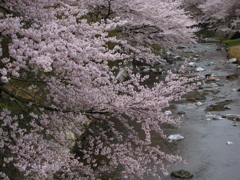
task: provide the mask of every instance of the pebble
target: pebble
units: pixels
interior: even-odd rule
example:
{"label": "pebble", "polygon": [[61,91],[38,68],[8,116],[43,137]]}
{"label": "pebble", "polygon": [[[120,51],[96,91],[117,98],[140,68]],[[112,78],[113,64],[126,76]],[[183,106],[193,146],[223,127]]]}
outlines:
{"label": "pebble", "polygon": [[218,98],[225,98],[226,96],[222,94],[221,94],[216,97]]}
{"label": "pebble", "polygon": [[228,61],[229,63],[233,63],[237,62],[237,59],[235,58],[230,59]]}
{"label": "pebble", "polygon": [[201,86],[202,84],[202,82],[197,82],[197,86]]}
{"label": "pebble", "polygon": [[197,102],[196,105],[198,106],[202,106],[204,104],[201,102]]}
{"label": "pebble", "polygon": [[186,113],[183,111],[179,111],[178,114],[180,115],[184,115]]}
{"label": "pebble", "polygon": [[209,76],[208,81],[216,81],[215,77],[210,77]]}
{"label": "pebble", "polygon": [[195,67],[196,66],[194,62],[191,62],[187,64],[190,65],[188,66]]}
{"label": "pebble", "polygon": [[181,56],[174,56],[173,58],[177,60],[181,59]]}
{"label": "pebble", "polygon": [[206,117],[207,122],[208,121],[215,120],[222,120],[223,119],[221,115],[211,114],[207,114]]}
{"label": "pebble", "polygon": [[150,68],[147,66],[145,66],[143,70],[143,72],[147,72],[146,73],[150,72]]}
{"label": "pebble", "polygon": [[199,72],[204,71],[204,69],[200,67],[199,67],[195,69],[197,70],[195,71]]}
{"label": "pebble", "polygon": [[171,115],[172,113],[170,110],[169,111],[165,111],[164,114],[167,115]]}
{"label": "pebble", "polygon": [[181,45],[180,45],[176,48],[180,49],[184,49],[188,47]]}
{"label": "pebble", "polygon": [[151,68],[151,71],[155,73],[157,72],[157,69],[153,68]]}
{"label": "pebble", "polygon": [[178,134],[175,134],[168,136],[168,139],[171,140],[176,140],[176,141],[184,139],[184,137],[182,135]]}
{"label": "pebble", "polygon": [[223,86],[225,85],[221,83],[217,83],[218,86]]}
{"label": "pebble", "polygon": [[228,140],[226,144],[229,145],[233,145],[233,142],[229,141]]}
{"label": "pebble", "polygon": [[217,87],[219,86],[215,83],[211,83],[211,86],[213,87]]}

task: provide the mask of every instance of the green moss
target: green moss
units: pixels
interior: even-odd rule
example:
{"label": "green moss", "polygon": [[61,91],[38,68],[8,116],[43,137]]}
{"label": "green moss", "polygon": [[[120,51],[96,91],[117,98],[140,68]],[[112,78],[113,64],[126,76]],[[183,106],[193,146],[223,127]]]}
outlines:
{"label": "green moss", "polygon": [[116,46],[119,45],[117,46],[121,46],[121,44],[119,43],[117,43],[109,41],[107,42],[105,43],[107,44],[105,44],[107,48],[111,50]]}
{"label": "green moss", "polygon": [[150,45],[153,50],[152,53],[155,55],[161,55],[161,52],[164,48],[161,46],[156,44],[152,44]]}
{"label": "green moss", "polygon": [[124,61],[122,60],[116,60],[112,61],[108,61],[108,66],[111,67],[115,67],[119,65],[119,63],[122,63]]}
{"label": "green moss", "polygon": [[100,22],[101,20],[99,17],[99,13],[95,13],[92,12],[88,13],[77,19],[78,24],[81,20],[86,19],[89,24],[92,23]]}
{"label": "green moss", "polygon": [[109,37],[116,37],[118,39],[122,38],[121,37],[121,31],[117,29],[115,29],[108,32],[108,34]]}
{"label": "green moss", "polygon": [[2,102],[0,102],[0,106],[3,108],[9,109],[10,110],[15,109],[13,107],[9,106],[9,105]]}
{"label": "green moss", "polygon": [[223,42],[227,45],[227,47],[231,47],[240,45],[240,39],[235,39],[237,40],[227,40]]}
{"label": "green moss", "polygon": [[153,44],[151,45],[154,50],[159,51],[165,49],[161,46],[156,44]]}

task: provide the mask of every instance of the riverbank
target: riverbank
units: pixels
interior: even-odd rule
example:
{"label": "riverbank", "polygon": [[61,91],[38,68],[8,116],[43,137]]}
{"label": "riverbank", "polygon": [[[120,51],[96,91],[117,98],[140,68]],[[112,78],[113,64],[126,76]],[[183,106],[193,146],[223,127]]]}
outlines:
{"label": "riverbank", "polygon": [[228,52],[228,57],[231,58],[235,58],[237,59],[237,63],[240,64],[240,39],[237,39],[233,40],[227,40],[223,42],[227,44]]}

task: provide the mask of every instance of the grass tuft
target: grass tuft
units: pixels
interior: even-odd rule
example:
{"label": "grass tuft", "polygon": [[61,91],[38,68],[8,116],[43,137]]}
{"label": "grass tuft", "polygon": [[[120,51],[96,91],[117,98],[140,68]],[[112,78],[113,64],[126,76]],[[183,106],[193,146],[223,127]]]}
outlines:
{"label": "grass tuft", "polygon": [[224,41],[225,45],[226,43],[228,47],[236,46],[240,45],[240,39],[236,39],[234,40],[228,40]]}
{"label": "grass tuft", "polygon": [[227,40],[223,42],[227,45],[228,49],[228,57],[231,58],[236,58],[238,60],[238,64],[240,64],[240,39],[235,39],[237,40]]}

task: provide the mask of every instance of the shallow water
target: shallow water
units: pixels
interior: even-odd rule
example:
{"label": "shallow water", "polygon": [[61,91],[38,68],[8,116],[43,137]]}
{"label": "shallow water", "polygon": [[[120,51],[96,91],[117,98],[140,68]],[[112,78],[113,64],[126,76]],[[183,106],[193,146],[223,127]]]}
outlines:
{"label": "shallow water", "polygon": [[[191,62],[195,61],[196,67],[187,67],[188,73],[189,76],[193,76],[210,74],[214,74],[217,81],[208,82],[203,86],[203,90],[206,100],[199,100],[204,104],[201,106],[197,106],[195,102],[191,102],[184,100],[180,103],[176,103],[173,109],[169,109],[173,112],[173,116],[179,117],[178,112],[185,112],[181,125],[178,129],[168,129],[166,132],[167,135],[174,134],[180,134],[185,137],[183,140],[175,142],[168,147],[164,147],[167,153],[173,153],[182,156],[187,162],[187,164],[172,164],[166,165],[166,166],[170,174],[173,171],[183,169],[191,172],[194,176],[191,180],[240,180],[240,122],[236,122],[226,119],[213,120],[209,121],[207,115],[215,115],[220,117],[225,114],[240,114],[240,92],[234,91],[232,89],[240,89],[240,78],[236,78],[231,80],[226,79],[226,75],[236,74],[240,73],[236,64],[228,63],[227,53],[222,44],[214,42],[215,43],[201,43],[187,46],[186,48],[177,50],[177,54],[181,56],[187,57],[188,61]],[[230,109],[219,111],[206,111],[205,109],[211,105],[227,100],[231,100],[233,101],[226,106]],[[152,137],[153,144],[158,145],[163,143],[156,137]],[[162,177],[162,180],[167,180],[178,179],[168,176],[166,177]],[[205,70],[201,72],[194,71],[197,67],[201,67]],[[152,176],[145,176],[143,180],[153,180]],[[151,86],[153,80],[149,79],[146,84]],[[213,83],[221,84],[221,86],[215,87],[211,85]],[[177,64],[181,64],[185,61],[180,60],[175,63]],[[154,80],[158,75],[154,74],[151,76]],[[227,145],[228,140],[234,143],[231,145]],[[214,92],[216,90],[220,91],[218,93]],[[111,177],[113,178],[118,179],[118,177]],[[158,79],[162,79],[160,75]]]}
{"label": "shallow water", "polygon": [[[189,171],[194,174],[193,180],[240,180],[240,123],[225,119],[208,121],[206,115],[211,114],[215,115],[234,114],[240,114],[240,92],[234,91],[232,89],[239,89],[240,81],[239,77],[233,80],[227,80],[226,76],[230,74],[239,74],[235,64],[227,63],[222,64],[220,63],[227,60],[226,52],[223,47],[222,50],[216,50],[219,45],[215,43],[205,43],[189,46],[189,49],[194,51],[194,53],[198,54],[200,59],[196,63],[197,67],[201,67],[206,70],[200,73],[194,72],[189,75],[198,75],[196,74],[204,75],[209,73],[216,75],[217,82],[211,82],[207,84],[216,83],[224,84],[223,86],[208,88],[204,88],[203,91],[218,89],[220,92],[216,94],[209,92],[206,97],[207,99],[202,102],[204,106],[197,106],[195,102],[189,102],[178,104],[175,112],[181,111],[185,112],[182,122],[181,127],[174,132],[183,135],[185,139],[177,142],[179,154],[185,159],[187,160],[188,164],[183,164],[169,165],[168,170],[170,171],[183,169]],[[226,106],[230,108],[230,109],[222,111],[213,111],[207,112],[205,111],[206,107],[225,100],[233,100],[233,102]],[[163,177],[162,180],[168,180],[173,179],[170,177]],[[227,145],[228,140],[234,143],[231,145]]]}

